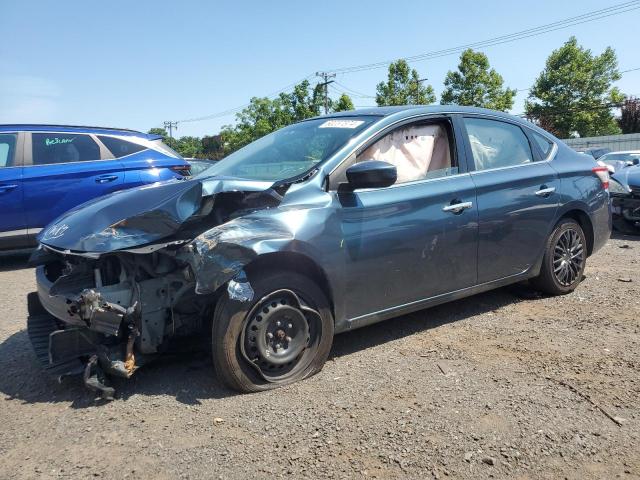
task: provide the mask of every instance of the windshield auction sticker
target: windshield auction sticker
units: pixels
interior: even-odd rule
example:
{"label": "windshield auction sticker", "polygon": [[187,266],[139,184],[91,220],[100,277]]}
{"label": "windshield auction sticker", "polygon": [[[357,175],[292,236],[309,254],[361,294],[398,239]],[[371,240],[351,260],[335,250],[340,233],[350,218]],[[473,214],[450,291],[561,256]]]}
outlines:
{"label": "windshield auction sticker", "polygon": [[335,120],[329,120],[320,125],[319,128],[338,128],[355,129],[365,122],[361,120],[345,120],[337,119]]}

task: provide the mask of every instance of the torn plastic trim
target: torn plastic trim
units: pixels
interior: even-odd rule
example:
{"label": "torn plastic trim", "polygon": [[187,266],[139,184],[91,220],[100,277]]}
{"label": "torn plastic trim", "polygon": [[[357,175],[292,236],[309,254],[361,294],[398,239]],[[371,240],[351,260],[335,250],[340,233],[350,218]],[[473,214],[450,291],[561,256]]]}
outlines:
{"label": "torn plastic trim", "polygon": [[244,271],[242,269],[235,277],[228,282],[227,292],[230,299],[242,302],[249,302],[253,300],[254,296],[254,291]]}

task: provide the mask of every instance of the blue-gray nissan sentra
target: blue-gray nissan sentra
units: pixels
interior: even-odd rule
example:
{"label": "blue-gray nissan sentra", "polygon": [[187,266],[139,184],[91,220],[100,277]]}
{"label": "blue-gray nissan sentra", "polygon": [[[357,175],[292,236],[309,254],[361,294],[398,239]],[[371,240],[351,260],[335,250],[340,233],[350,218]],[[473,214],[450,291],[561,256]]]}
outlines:
{"label": "blue-gray nissan sentra", "polygon": [[109,398],[113,393],[108,376],[130,377],[140,366],[167,350],[178,337],[211,334],[214,367],[222,383],[246,393],[285,385],[317,373],[326,361],[335,334],[526,279],[534,288],[555,296],[573,291],[582,280],[587,257],[604,245],[611,231],[607,169],[571,150],[552,135],[521,119],[489,110],[449,106],[405,106],[351,111],[299,122],[262,138],[237,151],[193,179],[172,181],[111,194],[83,205],[59,217],[39,234],[40,247],[31,258],[37,269],[38,296],[30,298],[29,332],[37,354],[56,375],[83,373],[85,383]]}

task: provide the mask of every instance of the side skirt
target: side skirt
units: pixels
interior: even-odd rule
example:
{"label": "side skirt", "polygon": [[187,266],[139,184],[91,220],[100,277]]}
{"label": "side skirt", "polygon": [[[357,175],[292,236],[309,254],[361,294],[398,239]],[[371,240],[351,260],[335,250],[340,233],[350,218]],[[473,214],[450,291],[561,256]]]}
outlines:
{"label": "side skirt", "polygon": [[475,286],[469,287],[452,292],[416,301],[346,320],[339,325],[336,325],[336,333],[340,333],[380,322],[395,317],[415,312],[430,307],[456,300],[515,283],[534,277],[538,274],[540,268],[539,263],[532,268],[522,273],[521,273]]}

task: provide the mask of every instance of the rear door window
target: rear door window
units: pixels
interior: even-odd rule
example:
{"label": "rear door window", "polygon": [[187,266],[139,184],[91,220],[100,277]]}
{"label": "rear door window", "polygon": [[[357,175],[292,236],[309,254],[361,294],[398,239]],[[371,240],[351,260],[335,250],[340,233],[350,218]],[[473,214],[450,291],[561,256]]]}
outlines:
{"label": "rear door window", "polygon": [[14,164],[15,149],[17,134],[0,134],[0,168],[13,166]]}
{"label": "rear door window", "polygon": [[144,146],[128,141],[119,138],[107,136],[97,135],[98,139],[110,150],[114,157],[119,158],[135,153],[139,152],[146,149]]}
{"label": "rear door window", "polygon": [[511,123],[481,118],[463,118],[472,152],[476,170],[483,170],[528,164],[534,162],[531,148],[528,140],[521,128]]}
{"label": "rear door window", "polygon": [[32,160],[34,165],[60,164],[65,163],[91,161],[100,159],[100,149],[98,145],[89,135],[83,134],[55,133],[32,133]]}

